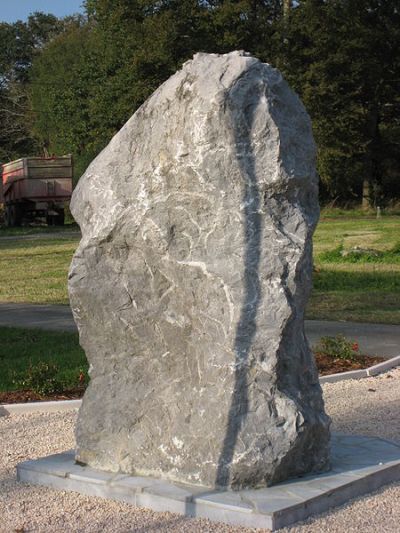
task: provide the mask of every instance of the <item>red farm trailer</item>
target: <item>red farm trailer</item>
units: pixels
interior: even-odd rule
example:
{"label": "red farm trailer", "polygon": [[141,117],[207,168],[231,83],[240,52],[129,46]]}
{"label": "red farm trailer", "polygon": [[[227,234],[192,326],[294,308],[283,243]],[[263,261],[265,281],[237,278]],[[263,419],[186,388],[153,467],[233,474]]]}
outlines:
{"label": "red farm trailer", "polygon": [[2,196],[1,200],[4,204],[5,222],[7,226],[19,226],[23,221],[27,222],[44,217],[49,225],[64,225],[64,204],[70,200],[72,191],[72,158],[70,154],[62,157],[34,157],[22,158],[2,165]]}

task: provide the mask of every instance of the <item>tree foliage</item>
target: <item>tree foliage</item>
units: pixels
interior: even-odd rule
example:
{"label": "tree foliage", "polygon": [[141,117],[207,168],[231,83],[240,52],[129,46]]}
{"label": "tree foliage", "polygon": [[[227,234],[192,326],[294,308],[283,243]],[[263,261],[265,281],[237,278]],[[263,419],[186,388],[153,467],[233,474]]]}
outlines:
{"label": "tree foliage", "polygon": [[391,194],[400,194],[400,190],[393,177],[400,177],[398,164],[399,146],[400,32],[400,15],[397,2],[376,0],[303,0],[298,7],[292,11],[286,34],[286,49],[281,49],[280,58],[282,69],[292,85],[300,94],[312,119],[319,152],[318,164],[325,192],[330,197],[361,197],[362,181],[366,180],[371,184],[374,195],[374,201],[379,203]]}
{"label": "tree foliage", "polygon": [[33,133],[34,118],[31,111],[31,105],[29,99],[29,86],[31,69],[33,62],[41,53],[44,47],[52,38],[63,30],[68,19],[61,21],[53,15],[36,12],[30,16],[26,23],[19,21],[13,24],[0,23],[0,119],[2,126],[0,133],[0,161],[8,160],[19,157],[36,153],[39,148]]}
{"label": "tree foliage", "polygon": [[280,68],[291,85],[300,95],[312,119],[318,148],[318,167],[322,184],[321,191],[326,200],[360,200],[363,182],[369,183],[376,204],[400,194],[399,144],[400,26],[398,1],[392,0],[188,0],[85,0],[86,16],[59,20],[51,15],[36,14],[25,23],[0,24],[0,83],[1,118],[9,117],[9,133],[6,138],[0,136],[0,159],[42,150],[58,153],[72,152],[75,158],[78,175],[152,92],[197,51],[224,53],[236,49],[243,49]]}

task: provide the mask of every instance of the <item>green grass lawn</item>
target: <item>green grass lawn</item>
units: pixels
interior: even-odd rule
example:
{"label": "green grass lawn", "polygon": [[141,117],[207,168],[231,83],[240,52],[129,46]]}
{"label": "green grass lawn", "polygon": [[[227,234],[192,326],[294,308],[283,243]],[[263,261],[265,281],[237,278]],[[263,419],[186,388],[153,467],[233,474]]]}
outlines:
{"label": "green grass lawn", "polygon": [[[342,320],[400,324],[400,216],[390,216],[379,218],[353,216],[322,217],[315,234],[314,243],[314,288],[307,310],[307,319]],[[0,240],[0,267],[3,274],[0,279],[0,302],[18,302],[60,304],[68,304],[67,287],[67,274],[72,255],[80,239],[56,234],[52,237],[38,237],[33,240],[9,239]],[[41,362],[58,365],[57,377],[65,389],[77,386],[80,372],[87,372],[87,363],[83,350],[79,347],[78,334],[0,327],[0,391],[16,390],[29,368],[34,368]],[[373,252],[358,255],[342,255],[357,246]]]}
{"label": "green grass lawn", "polygon": [[78,245],[79,239],[75,238],[62,238],[53,237],[33,240],[0,240],[0,270],[3,274],[0,278],[0,302],[19,302],[61,304],[68,304],[67,288],[67,276],[70,262],[74,251]]}
{"label": "green grass lawn", "polygon": [[360,246],[366,248],[372,248],[380,250],[388,250],[400,243],[400,216],[383,217],[379,219],[372,217],[336,217],[338,218],[325,217],[323,213],[314,236],[314,252],[317,260],[320,254],[325,251],[334,249],[343,244],[344,249],[349,249],[355,246]]}
{"label": "green grass lawn", "polygon": [[63,226],[48,226],[44,224],[39,226],[4,227],[0,227],[0,237],[37,235],[43,234],[50,234],[61,235],[64,233],[79,232],[79,226],[75,223],[67,223]]}
{"label": "green grass lawn", "polygon": [[[335,212],[322,217],[314,237],[314,289],[307,310],[307,319],[343,320],[400,324],[400,216],[366,217],[358,212],[353,216],[347,212]],[[0,280],[0,302],[19,302],[61,304],[68,304],[67,286],[67,274],[72,255],[78,244],[78,238],[56,235],[52,237],[38,237],[34,240],[0,239],[0,267],[3,274]],[[350,250],[356,246],[376,251],[371,255],[365,254],[359,257],[352,256],[342,257],[342,253]]]}
{"label": "green grass lawn", "polygon": [[[307,310],[307,318],[314,319],[340,320],[400,324],[400,216],[390,216],[378,218],[358,216],[338,216],[334,218],[322,216],[314,237],[314,261],[316,272],[314,272],[314,289]],[[373,250],[373,253],[343,255],[356,247]]]}
{"label": "green grass lawn", "polygon": [[0,392],[21,389],[17,386],[16,381],[23,379],[26,375],[28,369],[37,365],[41,362],[54,364],[58,367],[57,378],[63,385],[65,389],[77,387],[79,383],[79,375],[81,371],[87,373],[87,364],[85,355],[78,342],[78,334],[72,333],[50,332],[40,330],[0,327],[0,362],[2,369],[0,373]]}

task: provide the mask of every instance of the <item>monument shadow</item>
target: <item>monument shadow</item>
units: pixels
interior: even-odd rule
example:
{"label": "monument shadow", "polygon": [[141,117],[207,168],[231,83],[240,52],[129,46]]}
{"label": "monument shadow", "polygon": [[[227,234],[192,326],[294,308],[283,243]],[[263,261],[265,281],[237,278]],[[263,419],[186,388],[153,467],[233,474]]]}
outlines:
{"label": "monument shadow", "polygon": [[246,76],[242,76],[228,94],[226,108],[229,113],[233,131],[237,160],[243,184],[244,236],[244,271],[243,275],[244,289],[244,295],[239,319],[236,329],[234,346],[235,358],[235,367],[234,384],[228,418],[226,433],[218,461],[215,485],[220,488],[228,487],[230,477],[230,468],[239,434],[247,415],[249,401],[247,376],[249,354],[257,328],[256,319],[261,297],[261,286],[259,276],[259,269],[261,254],[261,237],[262,233],[260,207],[260,192],[258,187],[253,148],[251,139],[255,113],[260,100],[261,94],[255,91],[251,105],[243,106],[237,106],[237,102],[248,102],[249,94],[249,86],[246,82]]}

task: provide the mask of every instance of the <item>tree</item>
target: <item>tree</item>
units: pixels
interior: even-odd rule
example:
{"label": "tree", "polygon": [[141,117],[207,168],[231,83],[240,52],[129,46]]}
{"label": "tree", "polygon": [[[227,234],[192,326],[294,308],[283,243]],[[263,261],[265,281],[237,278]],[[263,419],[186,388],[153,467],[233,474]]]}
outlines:
{"label": "tree", "polygon": [[32,99],[35,116],[35,130],[43,145],[53,152],[72,152],[75,156],[77,176],[87,164],[107,143],[151,93],[201,47],[207,51],[207,34],[209,26],[209,11],[195,0],[166,1],[124,0],[91,0],[86,3],[88,22],[75,27],[71,26],[44,47],[41,54],[35,59],[32,71]]}
{"label": "tree", "polygon": [[29,75],[33,60],[47,41],[62,30],[63,25],[61,21],[52,15],[47,15],[43,13],[35,13],[29,17],[26,23],[19,21],[13,24],[0,23],[0,118],[2,125],[0,133],[0,161],[6,161],[24,155],[36,154],[38,147],[35,139],[32,135],[32,117],[28,95]]}
{"label": "tree", "polygon": [[272,63],[274,58],[273,45],[273,38],[277,21],[282,17],[282,4],[276,0],[215,0],[210,2],[213,13],[213,21],[217,51],[224,53],[237,49],[242,49],[253,54],[263,61]]}
{"label": "tree", "polygon": [[176,0],[152,1],[120,0],[116,2],[108,0],[92,0],[86,3],[90,18],[95,21],[93,32],[98,53],[96,62],[101,80],[98,90],[91,105],[94,113],[99,117],[98,129],[105,133],[104,139],[110,138],[157,87],[177,70],[183,62],[192,57],[193,53],[202,50],[207,51],[212,48],[208,43],[209,14],[205,7],[195,0]]}
{"label": "tree", "polygon": [[27,114],[27,106],[25,90],[27,71],[31,57],[31,43],[26,25],[20,22],[14,24],[0,23],[0,118],[2,125],[0,133],[0,161],[9,160],[22,149],[31,150],[31,137],[27,128],[25,118]]}
{"label": "tree", "polygon": [[98,87],[96,73],[91,60],[92,52],[89,27],[79,21],[75,20],[70,22],[63,32],[46,45],[39,56],[34,61],[31,73],[30,95],[34,117],[33,131],[42,149],[47,152],[60,154],[71,153],[75,156],[77,163],[76,171],[78,176],[96,152],[95,134],[90,117],[90,101]]}
{"label": "tree", "polygon": [[[1,78],[6,80],[7,94],[14,101],[11,111],[15,113],[23,100],[18,90],[31,79],[34,129],[41,145],[52,151],[74,153],[79,172],[106,144],[153,91],[197,51],[225,53],[235,49],[243,49],[281,69],[290,84],[300,95],[312,119],[318,150],[318,168],[321,178],[323,199],[345,201],[361,199],[362,189],[371,191],[375,204],[392,195],[400,196],[399,147],[400,19],[396,0],[253,0],[86,0],[87,18],[73,21],[53,22],[42,17],[29,25],[12,29],[21,33],[18,43],[11,39],[18,51],[0,50],[0,69],[10,56],[22,58],[13,67],[12,73],[20,85],[12,92],[11,78]],[[0,26],[0,42],[7,42],[2,35]]]}
{"label": "tree", "polygon": [[279,64],[289,81],[300,94],[313,120],[314,131],[318,147],[318,166],[326,193],[330,198],[338,197],[342,200],[361,197],[362,182],[368,182],[376,203],[381,202],[384,195],[388,195],[387,187],[388,167],[398,146],[399,113],[398,100],[400,77],[399,64],[400,22],[397,2],[374,0],[303,0],[291,13],[290,24],[287,30],[288,46],[282,47]]}

